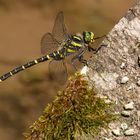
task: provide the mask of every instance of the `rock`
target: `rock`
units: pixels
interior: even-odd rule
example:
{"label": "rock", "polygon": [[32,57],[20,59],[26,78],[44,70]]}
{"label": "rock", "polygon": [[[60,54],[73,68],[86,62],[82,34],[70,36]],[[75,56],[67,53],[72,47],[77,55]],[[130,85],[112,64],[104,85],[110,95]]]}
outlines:
{"label": "rock", "polygon": [[120,67],[122,69],[124,69],[126,65],[123,61]]}
{"label": "rock", "polygon": [[138,57],[138,65],[140,68],[140,54]]}
{"label": "rock", "polygon": [[127,130],[128,129],[128,125],[126,123],[122,123],[121,126],[122,131],[123,130]]}
{"label": "rock", "polygon": [[84,66],[81,71],[80,73],[83,75],[87,75],[87,73],[89,70],[90,69],[86,66]]}
{"label": "rock", "polygon": [[113,140],[110,138],[106,138],[103,140]]}
{"label": "rock", "polygon": [[135,133],[134,129],[129,129],[125,131],[124,134],[124,135],[129,136],[133,136]]}
{"label": "rock", "polygon": [[130,90],[134,89],[132,88],[134,87],[130,86],[127,88],[127,91]]}
{"label": "rock", "polygon": [[140,86],[140,78],[138,78],[137,81],[137,85]]}
{"label": "rock", "polygon": [[125,105],[124,104],[124,109],[127,110],[133,110],[134,108],[134,102],[131,102],[129,103]]}
{"label": "rock", "polygon": [[115,136],[120,136],[121,134],[121,133],[120,129],[113,129],[112,132]]}
{"label": "rock", "polygon": [[137,122],[139,123],[137,123],[140,128],[140,110],[138,111],[137,112]]}
{"label": "rock", "polygon": [[131,112],[129,111],[122,111],[121,115],[125,117],[129,117],[131,114]]}
{"label": "rock", "polygon": [[127,83],[129,80],[130,79],[126,76],[124,76],[121,80],[121,82],[119,83],[123,84]]}

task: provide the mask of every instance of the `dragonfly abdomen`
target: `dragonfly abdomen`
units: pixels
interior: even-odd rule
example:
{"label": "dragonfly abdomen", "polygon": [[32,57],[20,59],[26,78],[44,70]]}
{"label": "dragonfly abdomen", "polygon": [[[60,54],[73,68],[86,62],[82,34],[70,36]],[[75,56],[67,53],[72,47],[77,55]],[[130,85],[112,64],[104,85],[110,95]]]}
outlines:
{"label": "dragonfly abdomen", "polygon": [[0,82],[1,82],[7,79],[8,78],[9,78],[17,73],[26,69],[30,67],[32,67],[32,66],[45,61],[52,59],[50,56],[51,55],[46,55],[44,56],[39,58],[35,60],[29,62],[16,68],[9,72],[0,77]]}
{"label": "dragonfly abdomen", "polygon": [[64,59],[65,55],[64,54],[64,50],[66,49],[61,49],[61,50],[53,52],[54,53],[49,54],[49,58],[50,57],[55,60],[60,60]]}

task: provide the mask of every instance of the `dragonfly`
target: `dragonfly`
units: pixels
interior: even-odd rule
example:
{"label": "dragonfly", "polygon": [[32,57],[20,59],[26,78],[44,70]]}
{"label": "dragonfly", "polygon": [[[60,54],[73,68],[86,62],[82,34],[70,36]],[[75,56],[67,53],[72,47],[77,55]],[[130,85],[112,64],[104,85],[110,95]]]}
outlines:
{"label": "dragonfly", "polygon": [[5,74],[0,77],[0,82],[1,82],[20,72],[37,64],[40,63],[51,60],[50,61],[49,66],[50,71],[52,66],[53,67],[52,71],[58,71],[58,67],[61,67],[61,71],[63,71],[63,79],[66,79],[64,80],[65,82],[68,76],[68,75],[66,63],[65,61],[68,56],[72,55],[71,62],[73,66],[77,69],[75,65],[75,61],[77,60],[82,63],[82,64],[87,65],[87,60],[85,60],[83,56],[86,51],[97,51],[92,45],[97,38],[94,37],[94,33],[93,32],[85,31],[80,35],[73,35],[68,33],[64,22],[64,16],[63,11],[60,11],[57,15],[55,19],[54,25],[52,31],[52,33],[45,33],[41,39],[41,53],[44,55],[23,65],[17,67],[9,72]]}

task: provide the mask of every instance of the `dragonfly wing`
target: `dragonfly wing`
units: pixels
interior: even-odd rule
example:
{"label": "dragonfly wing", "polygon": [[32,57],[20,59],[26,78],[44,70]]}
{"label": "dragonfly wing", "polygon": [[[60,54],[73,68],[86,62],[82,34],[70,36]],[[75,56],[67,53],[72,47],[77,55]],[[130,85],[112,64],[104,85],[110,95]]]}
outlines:
{"label": "dragonfly wing", "polygon": [[47,54],[51,53],[56,50],[57,50],[57,49],[59,46],[59,44],[56,40],[56,38],[55,40],[51,33],[47,33],[45,34],[44,34],[41,40],[41,52],[42,54],[46,54],[47,52]]}
{"label": "dragonfly wing", "polygon": [[62,11],[58,13],[55,20],[54,26],[52,32],[52,34],[57,41],[61,43],[63,42],[61,41],[65,41],[64,40],[67,36],[67,32],[66,27],[64,23],[64,16]]}
{"label": "dragonfly wing", "polygon": [[52,60],[51,62],[50,60],[49,67],[49,71],[50,77],[54,80],[55,80],[61,84],[63,84],[67,81],[68,75],[67,68],[66,64],[64,60],[56,61],[57,60]]}

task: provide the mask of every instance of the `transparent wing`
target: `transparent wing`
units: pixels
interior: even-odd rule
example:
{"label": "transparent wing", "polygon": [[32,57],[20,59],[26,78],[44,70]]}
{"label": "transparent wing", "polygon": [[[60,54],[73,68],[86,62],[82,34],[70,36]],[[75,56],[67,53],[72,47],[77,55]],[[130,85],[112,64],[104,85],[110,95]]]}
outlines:
{"label": "transparent wing", "polygon": [[57,61],[53,60],[51,62],[50,60],[49,67],[49,71],[50,77],[54,80],[55,80],[61,84],[63,84],[67,81],[68,75],[66,63],[65,64],[64,60]]}
{"label": "transparent wing", "polygon": [[75,72],[83,67],[83,65],[78,59],[78,58],[73,61],[73,62],[72,64],[72,60],[76,55],[76,53],[74,53],[69,56],[65,58],[69,69],[68,68],[70,75],[71,73],[75,73]]}
{"label": "transparent wing", "polygon": [[52,32],[53,37],[60,43],[62,43],[62,42],[67,36],[66,25],[65,27],[64,20],[64,16],[62,11],[58,13],[55,20],[54,26]]}
{"label": "transparent wing", "polygon": [[56,50],[57,50],[57,49],[59,45],[59,44],[56,40],[56,38],[55,40],[51,33],[48,33],[44,34],[44,35],[41,40],[41,52],[42,54],[46,54],[47,52],[47,54],[51,53]]}

